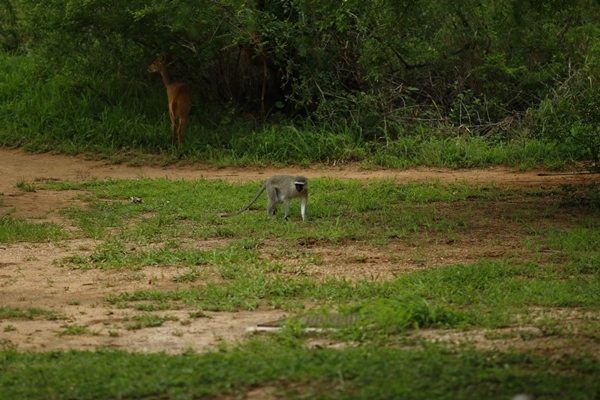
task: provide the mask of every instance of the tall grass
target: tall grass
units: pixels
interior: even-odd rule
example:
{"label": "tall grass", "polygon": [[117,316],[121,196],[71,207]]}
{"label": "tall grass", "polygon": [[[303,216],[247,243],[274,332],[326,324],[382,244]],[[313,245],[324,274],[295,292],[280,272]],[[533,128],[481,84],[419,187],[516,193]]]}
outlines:
{"label": "tall grass", "polygon": [[516,166],[524,168],[543,165],[550,168],[562,168],[568,164],[577,160],[580,156],[576,147],[572,144],[559,144],[555,142],[545,142],[538,139],[526,139],[522,138],[492,143],[481,137],[466,136],[446,138],[436,138],[435,136],[419,135],[420,136],[403,137],[382,147],[373,157],[374,162],[383,166],[406,167],[418,165],[424,165],[437,167],[466,168],[503,164]]}
{"label": "tall grass", "polygon": [[[416,125],[410,131],[392,140],[387,134],[364,133],[360,127],[334,123],[316,128],[309,120],[295,124],[289,121],[265,124],[247,123],[231,116],[226,107],[202,103],[202,93],[195,93],[192,113],[184,135],[184,144],[181,150],[172,146],[165,90],[159,78],[140,74],[137,79],[128,80],[99,70],[94,74],[81,74],[76,67],[57,71],[32,55],[23,56],[0,54],[0,145],[23,148],[32,152],[55,151],[71,154],[98,153],[110,157],[117,155],[158,154],[169,160],[183,159],[221,164],[291,164],[327,163],[352,161],[397,168],[424,165],[447,167],[472,167],[499,164],[515,165],[524,168],[543,165],[553,168],[563,168],[566,163],[583,157],[573,145],[522,138],[518,139],[492,140],[460,134],[440,134],[436,128]],[[404,127],[388,125],[390,130],[406,132]]]}

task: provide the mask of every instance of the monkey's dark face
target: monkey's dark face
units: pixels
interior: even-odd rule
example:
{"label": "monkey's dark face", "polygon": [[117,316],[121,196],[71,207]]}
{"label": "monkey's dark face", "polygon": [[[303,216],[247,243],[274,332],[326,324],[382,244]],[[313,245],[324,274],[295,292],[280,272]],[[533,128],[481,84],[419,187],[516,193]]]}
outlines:
{"label": "monkey's dark face", "polygon": [[295,185],[295,187],[298,192],[302,192],[303,189],[305,184],[303,183],[296,182]]}

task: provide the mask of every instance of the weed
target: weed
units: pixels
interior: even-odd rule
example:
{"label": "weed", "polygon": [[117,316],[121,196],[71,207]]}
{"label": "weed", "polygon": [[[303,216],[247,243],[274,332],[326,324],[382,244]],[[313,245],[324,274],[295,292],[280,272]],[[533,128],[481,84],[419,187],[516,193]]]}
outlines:
{"label": "weed", "polygon": [[125,328],[129,330],[136,330],[145,328],[150,327],[154,327],[161,326],[164,322],[169,321],[176,321],[179,319],[177,317],[168,315],[160,316],[153,314],[146,314],[142,315],[133,316],[127,320],[131,321],[125,324]]}
{"label": "weed", "polygon": [[14,185],[19,189],[26,192],[36,192],[36,188],[35,185],[27,182],[22,178]]}
{"label": "weed", "polygon": [[59,314],[54,311],[45,310],[37,308],[29,308],[25,310],[9,306],[4,307],[0,306],[0,320],[6,319],[13,320],[30,320],[36,317],[43,317],[49,320],[56,320],[65,318],[63,315]]}
{"label": "weed", "polygon": [[67,324],[61,326],[62,330],[57,331],[56,334],[57,336],[72,335],[82,335],[88,333],[89,333],[88,327],[75,324]]}
{"label": "weed", "polygon": [[178,282],[193,282],[199,278],[200,277],[200,273],[196,270],[191,270],[183,274],[179,275],[173,277],[173,281]]}
{"label": "weed", "polygon": [[194,319],[201,318],[212,318],[208,314],[201,310],[196,310],[198,311],[191,312],[189,313],[189,317]]}

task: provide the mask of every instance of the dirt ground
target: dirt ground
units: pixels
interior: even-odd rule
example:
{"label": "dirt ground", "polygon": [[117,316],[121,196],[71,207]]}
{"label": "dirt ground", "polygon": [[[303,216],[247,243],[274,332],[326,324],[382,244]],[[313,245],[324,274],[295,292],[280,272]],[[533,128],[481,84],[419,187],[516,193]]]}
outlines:
{"label": "dirt ground", "polygon": [[[167,321],[162,326],[142,329],[125,329],[125,324],[137,312],[108,304],[105,300],[108,295],[144,289],[171,289],[177,287],[172,278],[179,273],[175,267],[148,267],[140,271],[126,271],[74,270],[59,266],[55,261],[86,249],[93,249],[96,244],[92,239],[45,243],[0,243],[0,306],[52,310],[66,317],[53,321],[41,316],[30,320],[0,320],[0,347],[14,346],[21,351],[88,350],[105,347],[145,352],[165,351],[171,353],[202,350],[222,343],[243,340],[248,327],[287,316],[285,312],[265,308],[254,311],[209,313],[209,318],[189,318],[189,310],[169,310],[163,314],[178,317],[178,321]],[[79,157],[45,154],[29,154],[22,151],[0,148],[0,217],[7,214],[37,221],[51,221],[69,228],[69,222],[57,212],[75,202],[73,192],[39,190],[32,192],[20,190],[16,185],[20,182],[35,182],[51,180],[86,181],[92,179],[133,179],[141,177],[195,180],[201,178],[233,181],[262,180],[274,174],[302,174],[310,178],[327,176],[342,179],[394,179],[401,183],[412,181],[430,181],[484,183],[492,182],[499,187],[551,188],[564,183],[580,184],[595,178],[591,175],[538,176],[539,171],[518,172],[511,168],[497,167],[482,169],[454,170],[434,168],[419,168],[408,170],[364,170],[352,165],[329,167],[316,166],[309,168],[219,168],[203,165],[186,165],[162,167],[116,165],[106,161],[89,161]],[[349,243],[334,247],[311,243],[311,250],[323,260],[304,272],[319,276],[333,276],[349,278],[386,279],[400,273],[473,260],[481,256],[491,257],[509,254],[518,256],[521,249],[518,235],[500,235],[483,226],[459,246],[448,243],[432,243],[427,254],[419,254],[418,248],[399,243],[381,249],[362,243]],[[271,250],[264,257],[281,258],[293,270],[295,261]],[[207,240],[193,245],[208,248],[224,245],[221,240]],[[85,329],[85,334],[63,334],[77,328]],[[459,333],[447,341],[459,340],[465,333]],[[475,344],[480,343],[485,335],[479,332]],[[503,346],[497,340],[494,345]]]}

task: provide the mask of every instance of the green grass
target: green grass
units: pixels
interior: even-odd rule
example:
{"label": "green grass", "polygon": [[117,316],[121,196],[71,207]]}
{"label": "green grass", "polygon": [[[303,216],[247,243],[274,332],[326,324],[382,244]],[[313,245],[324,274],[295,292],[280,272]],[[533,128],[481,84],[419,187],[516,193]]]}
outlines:
{"label": "green grass", "polygon": [[88,327],[75,324],[67,324],[60,327],[62,328],[62,329],[56,332],[56,335],[60,337],[60,336],[71,335],[71,336],[76,335],[81,335],[89,333]]}
{"label": "green grass", "polygon": [[[263,238],[280,237],[314,237],[334,242],[345,239],[361,239],[381,235],[382,229],[386,237],[404,237],[419,230],[448,231],[463,229],[467,223],[464,219],[436,214],[436,202],[456,202],[479,199],[492,199],[510,194],[501,193],[490,186],[470,186],[466,184],[414,183],[399,185],[391,181],[378,181],[371,184],[363,184],[358,181],[343,181],[327,179],[311,179],[312,190],[309,202],[308,224],[298,225],[299,216],[298,205],[293,203],[291,221],[282,221],[282,209],[272,221],[266,219],[266,207],[261,200],[247,212],[237,217],[222,219],[219,214],[240,209],[253,195],[261,183],[232,184],[221,181],[198,180],[194,181],[174,181],[166,179],[139,179],[131,181],[111,180],[75,184],[67,182],[46,184],[45,189],[78,189],[90,192],[89,209],[74,208],[65,212],[85,236],[96,239],[109,239],[99,258],[105,259],[126,251],[120,248],[119,240],[147,242],[164,242],[164,251],[159,250],[139,257],[158,258],[165,252],[179,258],[195,258],[177,248],[179,240],[185,238],[253,238],[256,246]],[[141,197],[144,203],[130,203],[129,197]],[[190,260],[197,263],[203,260]]]}
{"label": "green grass", "polygon": [[27,241],[32,242],[39,242],[59,240],[67,237],[67,235],[59,225],[52,223],[33,223],[29,222],[23,218],[12,217],[8,215],[0,215],[0,243]]}
{"label": "green grass", "polygon": [[491,143],[480,137],[463,136],[448,138],[438,138],[428,135],[413,137],[402,137],[390,142],[372,157],[373,164],[387,167],[404,168],[423,165],[435,167],[462,168],[470,168],[494,165],[510,165],[525,169],[540,166],[544,166],[551,169],[561,169],[578,158],[575,148],[569,149],[569,146],[532,138],[528,139],[517,139],[501,142]]}
{"label": "green grass", "polygon": [[34,192],[37,190],[36,189],[35,185],[27,182],[23,179],[20,179],[15,186],[21,190],[27,192]]}
{"label": "green grass", "polygon": [[0,306],[0,321],[5,320],[31,320],[37,317],[44,317],[49,320],[55,320],[65,318],[62,315],[54,311],[40,309],[38,308],[32,308],[24,309],[15,307],[7,306]]}
{"label": "green grass", "polygon": [[179,319],[173,316],[167,315],[161,316],[154,314],[144,314],[131,317],[127,323],[125,324],[125,328],[129,330],[137,330],[142,329],[148,327],[155,327],[162,326],[164,322],[169,321],[176,321]]}
{"label": "green grass", "polygon": [[332,279],[322,282],[307,278],[289,278],[257,272],[253,274],[247,272],[224,283],[208,283],[202,286],[188,287],[169,291],[155,290],[144,290],[108,296],[107,301],[112,304],[129,303],[131,307],[138,302],[148,301],[160,304],[171,304],[174,308],[178,304],[210,311],[233,311],[243,309],[252,310],[265,303],[273,307],[289,308],[307,302],[330,306],[345,313],[356,313],[369,316],[381,314],[381,318],[373,328],[375,333],[390,326],[399,331],[421,327],[444,326],[448,327],[475,326],[490,328],[502,327],[516,322],[516,315],[526,314],[528,309],[543,307],[549,308],[572,307],[591,309],[600,309],[600,290],[599,271],[592,273],[574,273],[572,269],[564,272],[564,265],[543,267],[531,264],[519,267],[508,264],[480,263],[476,264],[455,266],[403,275],[392,281],[382,283],[367,281],[352,281]]}
{"label": "green grass", "polygon": [[182,274],[173,277],[174,282],[193,282],[201,278],[202,274],[198,270],[192,269]]}
{"label": "green grass", "polygon": [[258,387],[269,387],[284,398],[385,399],[457,399],[507,399],[518,393],[532,393],[538,399],[564,398],[579,399],[594,399],[600,392],[600,366],[597,361],[584,355],[567,356],[557,359],[531,354],[484,352],[465,350],[456,353],[434,346],[426,346],[422,351],[369,346],[339,350],[325,349],[309,350],[296,346],[289,346],[272,341],[256,341],[240,348],[198,355],[132,354],[117,351],[49,353],[18,353],[14,351],[0,352],[0,382],[5,398],[47,399],[59,397],[63,399],[100,398],[168,398],[176,399],[208,398],[225,394],[242,397],[246,392]]}

